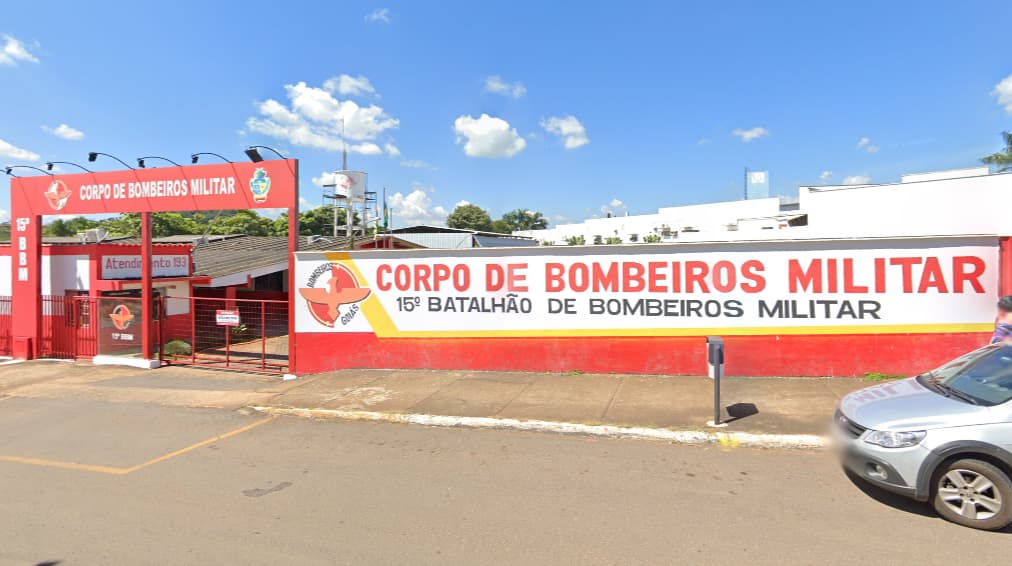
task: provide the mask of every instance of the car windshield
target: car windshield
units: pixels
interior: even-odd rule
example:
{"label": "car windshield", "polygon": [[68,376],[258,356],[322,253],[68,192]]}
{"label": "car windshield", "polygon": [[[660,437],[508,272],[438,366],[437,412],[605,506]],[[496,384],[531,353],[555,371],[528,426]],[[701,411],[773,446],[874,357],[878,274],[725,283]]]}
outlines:
{"label": "car windshield", "polygon": [[979,349],[954,360],[933,371],[919,376],[918,380],[926,386],[942,394],[974,404],[988,406],[998,405],[1012,400],[1012,344],[996,344]]}

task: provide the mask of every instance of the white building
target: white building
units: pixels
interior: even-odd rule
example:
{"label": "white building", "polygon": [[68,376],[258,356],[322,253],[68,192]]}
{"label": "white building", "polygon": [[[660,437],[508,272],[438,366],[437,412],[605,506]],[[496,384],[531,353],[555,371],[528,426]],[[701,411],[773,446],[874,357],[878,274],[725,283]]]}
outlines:
{"label": "white building", "polygon": [[569,239],[582,237],[587,245],[617,239],[624,243],[644,242],[651,235],[663,242],[830,238],[988,234],[993,235],[1012,235],[1012,173],[991,174],[986,166],[937,172],[903,175],[898,183],[854,185],[801,186],[796,204],[773,198],[660,208],[656,214],[589,219],[580,223],[562,224],[546,230],[519,231],[514,233],[554,245],[566,245]]}

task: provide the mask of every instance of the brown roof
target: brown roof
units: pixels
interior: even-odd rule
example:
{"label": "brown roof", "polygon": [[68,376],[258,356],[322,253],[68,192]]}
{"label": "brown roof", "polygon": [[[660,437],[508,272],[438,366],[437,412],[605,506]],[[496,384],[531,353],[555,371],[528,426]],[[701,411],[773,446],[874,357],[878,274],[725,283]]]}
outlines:
{"label": "brown roof", "polygon": [[[288,236],[241,236],[216,239],[196,243],[193,250],[194,268],[194,275],[216,278],[288,262]],[[299,246],[299,251],[316,251],[348,249],[348,237],[338,237],[302,236]],[[375,241],[372,236],[362,236],[355,238],[355,247]],[[402,248],[419,246],[393,237]]]}

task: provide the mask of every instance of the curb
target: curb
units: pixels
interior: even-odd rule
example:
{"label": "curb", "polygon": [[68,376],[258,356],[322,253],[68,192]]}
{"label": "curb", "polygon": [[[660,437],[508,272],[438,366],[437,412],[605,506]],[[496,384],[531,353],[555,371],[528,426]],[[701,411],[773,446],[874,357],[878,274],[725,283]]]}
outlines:
{"label": "curb", "polygon": [[632,438],[658,440],[687,445],[718,445],[726,447],[739,447],[808,450],[821,450],[829,446],[828,438],[814,435],[786,434],[757,434],[741,432],[711,432],[640,427],[629,427],[501,418],[452,416],[419,414],[400,414],[366,411],[285,408],[265,406],[253,406],[249,409],[273,415],[394,423],[453,428],[502,429],[616,438]]}

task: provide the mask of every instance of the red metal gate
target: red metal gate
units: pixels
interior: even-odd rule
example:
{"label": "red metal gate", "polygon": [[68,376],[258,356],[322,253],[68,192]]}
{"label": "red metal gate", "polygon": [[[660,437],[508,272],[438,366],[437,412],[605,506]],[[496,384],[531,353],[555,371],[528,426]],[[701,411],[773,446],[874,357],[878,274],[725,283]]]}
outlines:
{"label": "red metal gate", "polygon": [[[161,359],[165,363],[197,365],[223,369],[275,373],[288,372],[288,301],[194,297],[184,298],[167,297],[165,301],[168,314],[162,321]],[[174,309],[173,302],[189,301],[186,314],[173,314]]]}
{"label": "red metal gate", "polygon": [[42,296],[42,326],[38,344],[38,357],[43,358],[59,358],[70,359],[94,357],[97,353],[97,327],[95,299],[87,296]]}
{"label": "red metal gate", "polygon": [[11,297],[4,296],[0,298],[0,356],[10,356],[12,353],[12,334],[11,311]]}

